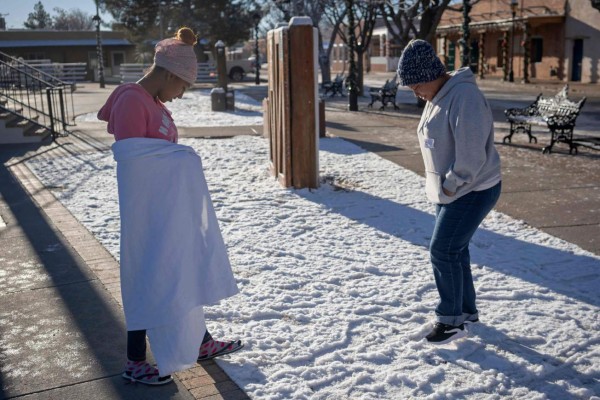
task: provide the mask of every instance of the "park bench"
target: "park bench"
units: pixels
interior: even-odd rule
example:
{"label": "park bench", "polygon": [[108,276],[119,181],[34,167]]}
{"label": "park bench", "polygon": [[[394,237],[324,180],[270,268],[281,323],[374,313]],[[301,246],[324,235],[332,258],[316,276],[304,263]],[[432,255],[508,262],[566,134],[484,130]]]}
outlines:
{"label": "park bench", "polygon": [[[136,82],[144,76],[151,66],[151,64],[127,63],[120,64],[121,83],[125,83]],[[217,80],[216,65],[214,62],[206,62],[204,63],[198,63],[197,77],[196,82],[213,82]]]}
{"label": "park bench", "polygon": [[391,102],[396,110],[400,108],[396,104],[396,99],[397,91],[399,84],[397,81],[397,76],[396,74],[392,80],[387,80],[383,86],[379,88],[370,88],[369,93],[371,97],[371,101],[368,105],[368,107],[372,107],[373,103],[379,101],[382,105],[379,110],[383,110],[387,104]]}
{"label": "park bench", "polygon": [[533,140],[537,144],[537,138],[531,134],[531,129],[532,125],[547,127],[550,131],[551,135],[550,145],[543,148],[543,153],[551,153],[554,144],[560,142],[569,144],[569,154],[577,154],[577,146],[586,144],[572,138],[576,120],[586,100],[585,96],[578,103],[568,99],[568,84],[563,89],[554,96],[550,97],[545,97],[540,94],[533,103],[524,108],[511,108],[504,111],[508,122],[510,122],[510,133],[503,138],[503,143],[510,143],[514,133],[521,132],[528,134],[530,144]]}
{"label": "park bench", "polygon": [[344,91],[343,93],[345,76],[341,74],[337,74],[333,81],[326,81],[321,84],[321,89],[324,91],[323,95],[330,93],[330,97],[332,97],[339,93],[340,96],[344,96]]}

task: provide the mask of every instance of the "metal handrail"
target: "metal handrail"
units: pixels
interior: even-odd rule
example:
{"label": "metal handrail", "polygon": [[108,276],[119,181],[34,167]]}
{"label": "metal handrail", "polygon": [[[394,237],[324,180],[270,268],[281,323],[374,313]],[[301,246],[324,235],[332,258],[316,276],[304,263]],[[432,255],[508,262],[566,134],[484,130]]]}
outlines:
{"label": "metal handrail", "polygon": [[[0,61],[8,62],[4,60],[9,60],[10,62],[15,63],[23,67],[27,70],[32,70],[36,75],[47,78],[45,80],[53,86],[72,86],[72,90],[75,87],[70,83],[57,78],[54,76],[46,72],[27,63],[23,60],[13,57],[5,53],[0,51]],[[43,80],[45,79],[39,78]]]}
{"label": "metal handrail", "polygon": [[28,65],[21,61],[0,52],[0,110],[17,116],[20,120],[24,120],[35,126],[49,130],[53,139],[60,136],[64,136],[68,134],[67,128],[74,125],[73,86],[45,72]]}

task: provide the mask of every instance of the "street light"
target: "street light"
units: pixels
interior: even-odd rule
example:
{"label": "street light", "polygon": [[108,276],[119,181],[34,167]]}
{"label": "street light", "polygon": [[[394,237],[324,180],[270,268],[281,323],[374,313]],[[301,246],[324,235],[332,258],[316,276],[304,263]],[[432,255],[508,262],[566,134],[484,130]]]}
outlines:
{"label": "street light", "polygon": [[255,84],[258,85],[260,84],[260,70],[259,49],[258,36],[259,24],[262,18],[260,14],[256,13],[252,16],[255,23],[254,31],[255,35]]}
{"label": "street light", "polygon": [[227,86],[228,81],[226,61],[225,48],[225,43],[219,39],[215,44],[216,56],[217,69],[218,81],[218,87],[221,87],[226,93],[228,89]]}
{"label": "street light", "polygon": [[99,78],[100,88],[105,88],[105,84],[103,66],[102,41],[101,42],[100,27],[101,19],[99,15],[99,10],[98,1],[96,1],[96,15],[92,19],[96,24],[96,29],[97,51],[98,72]]}
{"label": "street light", "polygon": [[349,72],[346,81],[348,92],[348,111],[358,111],[358,89],[356,81],[357,79],[357,72],[355,60],[355,44],[356,36],[355,25],[354,0],[346,0],[346,7],[348,14],[348,29],[347,33],[348,43]]}
{"label": "street light", "polygon": [[510,50],[510,65],[509,78],[509,82],[514,82],[513,62],[514,56],[514,51],[515,19],[516,13],[518,6],[518,0],[511,0],[510,6],[512,14],[512,28]]}
{"label": "street light", "polygon": [[470,5],[468,0],[464,0],[463,3],[463,27],[462,25],[463,36],[460,40],[462,46],[462,50],[461,67],[465,67],[470,66],[470,35],[469,26],[471,19],[469,15],[472,6]]}

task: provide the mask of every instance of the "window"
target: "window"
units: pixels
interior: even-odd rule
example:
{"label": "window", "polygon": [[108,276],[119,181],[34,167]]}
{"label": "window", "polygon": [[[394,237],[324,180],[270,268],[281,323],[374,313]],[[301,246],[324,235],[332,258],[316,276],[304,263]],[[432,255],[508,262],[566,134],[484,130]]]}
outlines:
{"label": "window", "polygon": [[113,67],[117,67],[124,63],[125,57],[125,53],[123,52],[111,52],[112,60],[112,65]]}
{"label": "window", "polygon": [[543,39],[541,38],[532,38],[531,43],[531,62],[540,62],[542,61],[543,51]]}
{"label": "window", "polygon": [[379,57],[381,54],[381,47],[380,49],[381,43],[381,37],[379,36],[374,36],[376,35],[372,36],[371,47],[371,56],[374,57]]}

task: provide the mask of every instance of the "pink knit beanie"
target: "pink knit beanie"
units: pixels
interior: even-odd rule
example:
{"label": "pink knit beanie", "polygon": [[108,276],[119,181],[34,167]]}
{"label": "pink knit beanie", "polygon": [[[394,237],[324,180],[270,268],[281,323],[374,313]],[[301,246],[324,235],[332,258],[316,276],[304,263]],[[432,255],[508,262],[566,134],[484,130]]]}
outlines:
{"label": "pink knit beanie", "polygon": [[[154,64],[165,69],[191,84],[195,83],[197,76],[197,59],[193,47],[195,40],[195,36],[189,28],[181,28],[177,34],[177,38],[164,39],[155,45],[155,51]],[[186,35],[182,35],[183,30],[187,30]],[[192,38],[194,39],[190,39],[190,33]]]}

